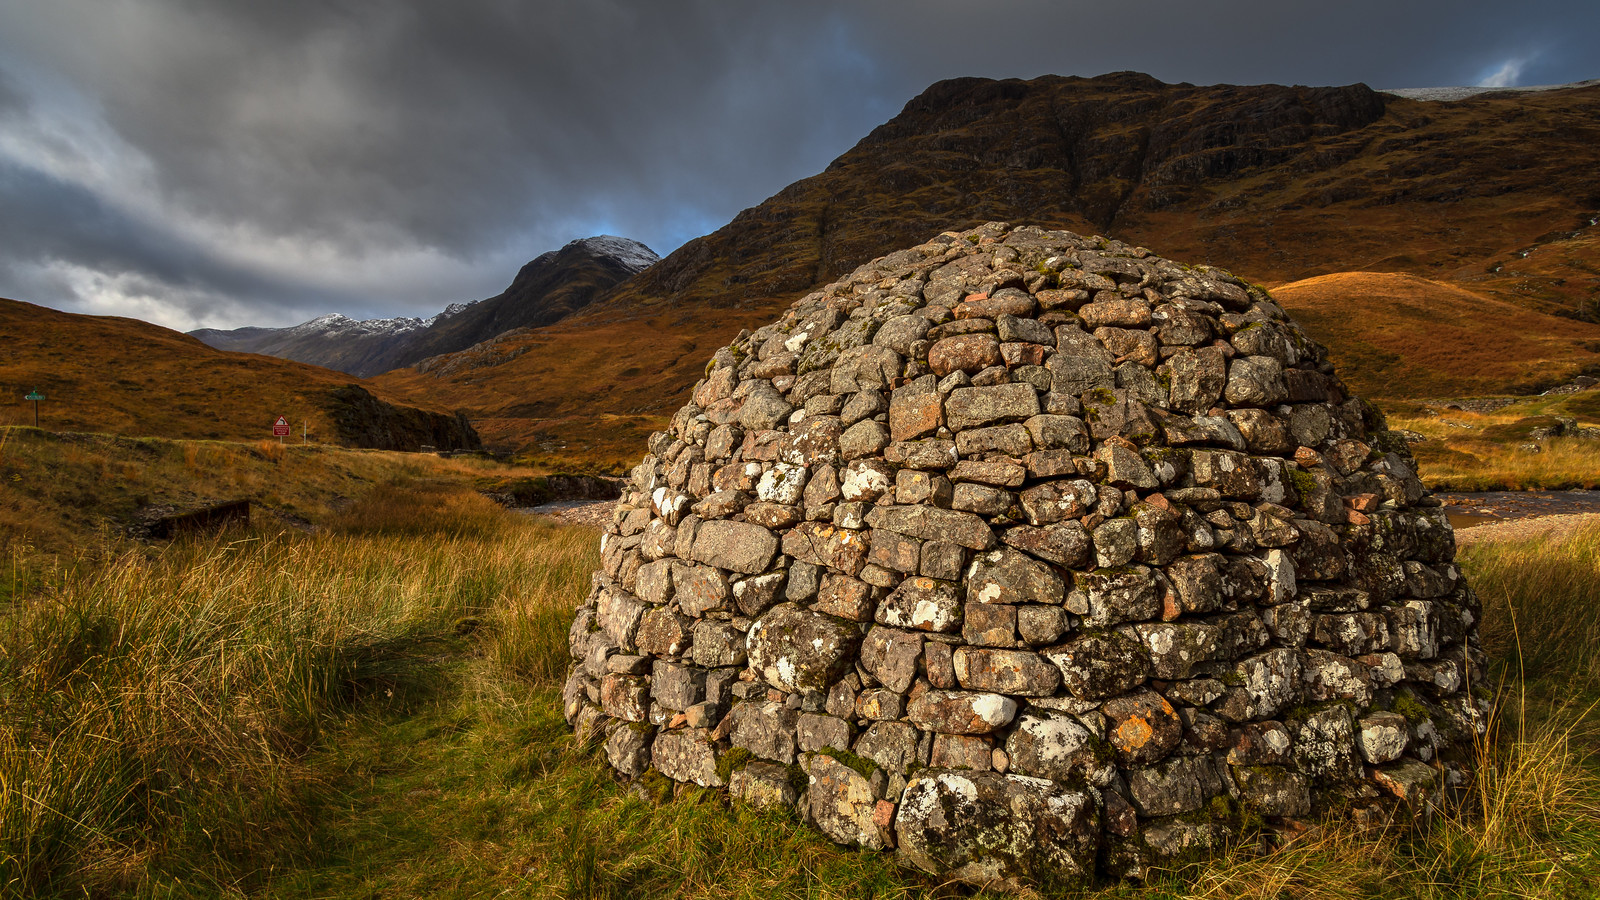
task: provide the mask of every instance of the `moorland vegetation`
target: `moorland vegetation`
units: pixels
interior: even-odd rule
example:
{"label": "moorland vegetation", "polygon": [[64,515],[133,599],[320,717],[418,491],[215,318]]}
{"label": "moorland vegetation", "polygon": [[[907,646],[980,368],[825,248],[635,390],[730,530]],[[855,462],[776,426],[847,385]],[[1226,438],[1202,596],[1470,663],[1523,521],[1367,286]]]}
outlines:
{"label": "moorland vegetation", "polygon": [[[344,484],[338,507],[297,506],[312,531],[261,518],[252,529],[155,545],[81,532],[78,547],[46,553],[12,540],[0,585],[0,894],[12,896],[271,897],[441,896],[618,897],[933,897],[952,893],[894,865],[891,855],[844,850],[778,812],[759,813],[714,792],[616,780],[600,754],[577,743],[561,719],[558,694],[567,659],[565,628],[598,560],[596,531],[510,512],[483,497],[468,464],[420,457],[387,469],[346,450],[300,461],[243,445],[232,467],[275,466],[274,488],[289,498]],[[1480,749],[1479,782],[1458,810],[1416,827],[1399,822],[1372,834],[1333,824],[1282,838],[1272,854],[1246,846],[1137,884],[1041,887],[1047,897],[1590,897],[1600,888],[1600,619],[1600,526],[1553,543],[1471,545],[1458,558],[1484,600],[1483,634],[1494,665],[1483,690],[1499,704],[1499,726]],[[94,460],[58,463],[57,480],[76,466],[92,477]],[[178,444],[165,464],[181,471],[186,450]],[[351,468],[365,465],[359,486],[351,487]]]}

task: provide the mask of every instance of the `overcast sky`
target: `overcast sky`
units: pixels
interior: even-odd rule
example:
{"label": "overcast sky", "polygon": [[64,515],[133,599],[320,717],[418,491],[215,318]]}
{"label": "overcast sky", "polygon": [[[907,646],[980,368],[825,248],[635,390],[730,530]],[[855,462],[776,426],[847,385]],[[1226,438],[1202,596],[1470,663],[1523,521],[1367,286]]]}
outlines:
{"label": "overcast sky", "polygon": [[360,317],[433,314],[449,302],[497,294],[527,259],[577,238],[605,232],[639,239],[663,255],[803,177],[816,173],[935,80],[957,76],[1024,77],[1140,70],[1170,82],[1366,84],[1379,88],[1563,83],[1600,77],[1600,5],[1591,0],[1374,2],[938,0],[634,0],[0,0],[0,295],[78,312],[135,316],[175,328],[289,325],[329,311]]}

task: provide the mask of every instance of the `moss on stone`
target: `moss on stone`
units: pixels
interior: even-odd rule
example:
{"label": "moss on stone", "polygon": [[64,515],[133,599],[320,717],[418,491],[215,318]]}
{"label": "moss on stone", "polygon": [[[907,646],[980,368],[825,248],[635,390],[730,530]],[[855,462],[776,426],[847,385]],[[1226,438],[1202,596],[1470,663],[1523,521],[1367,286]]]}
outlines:
{"label": "moss on stone", "polygon": [[791,764],[785,769],[791,787],[796,791],[797,796],[804,797],[809,789],[810,777],[799,764]]}
{"label": "moss on stone", "polygon": [[848,751],[830,747],[825,747],[817,751],[820,755],[827,756],[855,771],[864,778],[870,778],[873,772],[880,768],[876,762]]}
{"label": "moss on stone", "polygon": [[743,747],[734,747],[724,752],[718,757],[716,770],[718,775],[724,782],[728,782],[734,772],[742,769],[753,759],[753,755]]}
{"label": "moss on stone", "polygon": [[647,801],[657,805],[665,803],[671,799],[677,783],[663,775],[653,767],[634,778],[633,785],[643,792]]}
{"label": "moss on stone", "polygon": [[1311,473],[1299,468],[1290,468],[1289,473],[1289,478],[1297,493],[1304,495],[1316,492],[1318,486],[1317,481]]}
{"label": "moss on stone", "polygon": [[1407,693],[1402,692],[1395,695],[1389,707],[1395,712],[1403,716],[1410,722],[1414,724],[1432,721],[1432,715],[1425,706],[1414,697]]}

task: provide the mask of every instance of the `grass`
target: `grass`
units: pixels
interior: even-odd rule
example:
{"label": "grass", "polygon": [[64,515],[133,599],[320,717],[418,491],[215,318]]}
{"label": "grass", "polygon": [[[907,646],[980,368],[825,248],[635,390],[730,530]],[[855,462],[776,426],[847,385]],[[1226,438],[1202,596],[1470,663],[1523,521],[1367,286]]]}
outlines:
{"label": "grass", "polygon": [[[318,441],[346,441],[333,409],[345,406],[333,396],[338,389],[356,384],[375,391],[380,401],[396,400],[381,389],[345,373],[284,359],[216,350],[187,335],[132,318],[78,315],[0,297],[0,332],[7,336],[5,356],[0,356],[0,426],[32,426],[35,406],[22,398],[35,389],[47,398],[38,405],[40,426],[57,431],[98,431],[177,438],[239,440],[270,435],[271,422],[280,414],[291,420],[296,437],[305,429]],[[424,410],[443,411],[434,403],[421,401]]]}
{"label": "grass", "polygon": [[[597,563],[595,532],[517,517],[457,487],[421,491],[379,487],[313,534],[256,532],[233,539],[142,548],[108,561],[59,566],[16,554],[5,578],[13,601],[0,626],[0,896],[309,897],[423,896],[937,898],[963,893],[896,867],[890,855],[841,849],[787,815],[730,804],[714,792],[616,780],[595,750],[577,745],[559,715],[559,683],[566,666],[565,626]],[[1594,763],[1600,725],[1590,705],[1600,693],[1595,607],[1600,598],[1600,527],[1553,544],[1473,545],[1461,557],[1484,602],[1484,634],[1505,714],[1484,748],[1478,792],[1462,810],[1418,831],[1397,826],[1376,834],[1326,825],[1265,856],[1242,849],[1138,883],[1052,889],[1044,895],[1104,898],[1591,897],[1600,889],[1600,788]]]}
{"label": "grass", "polygon": [[318,444],[281,444],[275,441],[235,442],[49,432],[31,428],[0,428],[0,552],[19,545],[54,554],[76,553],[89,544],[104,555],[124,546],[127,528],[144,508],[168,506],[180,509],[247,498],[256,505],[252,515],[258,520],[305,528],[325,521],[379,486],[393,483],[421,487],[471,485],[485,487],[535,474],[539,470],[470,456],[444,458],[431,454],[348,449]]}
{"label": "grass", "polygon": [[1586,367],[1600,366],[1600,326],[1526,308],[1523,304],[1486,293],[1482,284],[1447,282],[1393,272],[1342,272],[1303,280],[1271,289],[1274,297],[1314,338],[1327,346],[1342,378],[1358,396],[1420,398],[1532,394],[1565,382]]}
{"label": "grass", "polygon": [[1589,437],[1558,437],[1537,441],[1539,452],[1531,453],[1524,449],[1531,426],[1554,423],[1553,417],[1566,417],[1591,430],[1600,425],[1600,390],[1585,393],[1528,398],[1488,413],[1442,408],[1443,404],[1393,402],[1386,404],[1390,428],[1413,430],[1428,439],[1412,446],[1423,480],[1431,489],[1456,491],[1600,489],[1600,439]]}
{"label": "grass", "polygon": [[[258,533],[233,540],[175,544],[155,554],[133,550],[106,563],[31,574],[32,587],[6,618],[0,640],[0,721],[6,725],[0,748],[0,890],[45,894],[73,885],[118,892],[173,879],[219,886],[250,878],[264,860],[304,855],[322,782],[306,761],[340,714],[400,708],[430,689],[461,650],[475,620],[519,601],[558,570],[563,584],[584,577],[596,562],[588,537],[515,519],[474,494],[414,493],[405,514],[390,491],[380,491],[317,536]],[[425,531],[410,526],[423,518],[436,524]]]}

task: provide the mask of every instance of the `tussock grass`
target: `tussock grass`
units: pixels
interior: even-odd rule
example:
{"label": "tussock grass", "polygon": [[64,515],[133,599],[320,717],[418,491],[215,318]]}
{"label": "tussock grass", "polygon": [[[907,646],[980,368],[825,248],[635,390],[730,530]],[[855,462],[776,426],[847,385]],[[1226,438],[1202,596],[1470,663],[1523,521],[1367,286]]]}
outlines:
{"label": "tussock grass", "polygon": [[[265,861],[306,853],[310,810],[322,787],[303,762],[334,718],[355,709],[404,706],[430,689],[474,620],[521,597],[550,561],[541,538],[553,528],[518,519],[478,496],[423,495],[409,506],[413,526],[384,498],[352,508],[352,518],[320,536],[260,533],[237,541],[180,543],[156,553],[130,551],[105,563],[42,573],[14,564],[12,578],[32,580],[0,625],[0,893],[45,894],[75,885],[112,890],[141,883],[152,874],[205,861],[198,875],[219,886],[246,877]],[[597,564],[591,548],[573,548],[555,564],[587,571]],[[376,535],[354,513],[363,509],[384,511]],[[491,537],[482,523],[490,516],[500,517]]]}
{"label": "tussock grass", "polygon": [[1508,679],[1520,675],[1537,684],[1550,683],[1581,688],[1600,685],[1600,523],[1579,527],[1558,541],[1539,538],[1524,541],[1475,543],[1462,547],[1457,558],[1484,606],[1480,628],[1486,651],[1505,668]]}
{"label": "tussock grass", "polygon": [[[538,524],[452,491],[391,487],[369,492],[314,535],[257,535],[232,543],[191,543],[74,569],[25,572],[0,645],[5,746],[0,754],[0,895],[270,896],[274,897],[509,896],[576,898],[903,898],[971,895],[896,867],[890,855],[841,849],[783,812],[758,812],[708,791],[616,779],[594,748],[578,746],[560,717],[558,687],[567,664],[566,626],[597,562],[594,531]],[[1042,888],[1037,896],[1111,898],[1587,898],[1600,894],[1600,786],[1596,782],[1597,715],[1595,606],[1600,597],[1600,528],[1550,544],[1474,544],[1460,558],[1484,601],[1484,640],[1494,659],[1500,724],[1480,745],[1479,779],[1461,807],[1421,825],[1397,822],[1375,832],[1325,824],[1264,854],[1252,845],[1134,884]]]}

